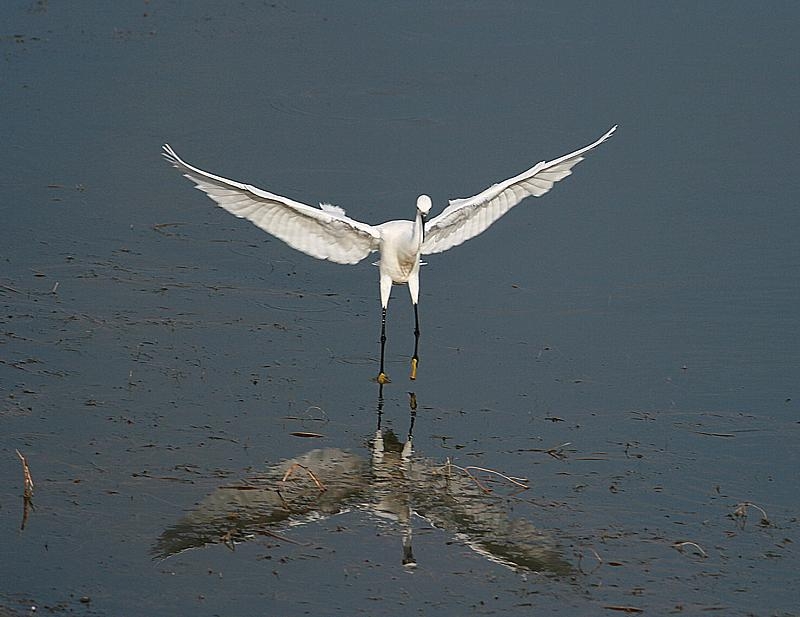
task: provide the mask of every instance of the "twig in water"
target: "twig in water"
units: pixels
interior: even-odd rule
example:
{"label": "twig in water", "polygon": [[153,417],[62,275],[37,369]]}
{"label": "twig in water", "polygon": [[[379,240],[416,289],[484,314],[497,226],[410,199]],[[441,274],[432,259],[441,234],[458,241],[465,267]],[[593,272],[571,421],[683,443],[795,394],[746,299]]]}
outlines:
{"label": "twig in water", "polygon": [[545,452],[554,458],[561,460],[565,459],[567,455],[563,452],[565,447],[571,445],[571,442],[567,442],[557,446],[545,450]]}
{"label": "twig in water", "polygon": [[222,542],[227,548],[232,551],[235,551],[235,543],[233,537],[233,529],[229,529],[219,537]]}
{"label": "twig in water", "polygon": [[256,533],[274,538],[280,541],[285,542],[296,545],[302,545],[300,542],[293,540],[281,535],[266,529],[261,529]]}
{"label": "twig in water", "polygon": [[[328,422],[329,420],[327,413],[321,406],[312,405],[307,407],[303,416],[286,416],[285,419],[290,420],[310,421],[321,422]],[[319,412],[318,417],[310,412]]]}
{"label": "twig in water", "polygon": [[460,470],[466,474],[477,486],[480,490],[487,494],[493,492],[489,488],[485,486],[474,476],[466,469],[453,464],[452,466]]}
{"label": "twig in water", "polygon": [[677,549],[678,551],[683,552],[683,548],[686,546],[690,546],[695,548],[700,554],[703,558],[707,558],[707,554],[701,546],[694,542],[690,541],[682,541],[673,543],[673,547]]}
{"label": "twig in water", "polygon": [[293,463],[287,470],[284,475],[281,481],[284,482],[290,477],[296,468],[301,468],[305,470],[320,491],[326,491],[326,488],[311,470],[307,467],[299,463]]}
{"label": "twig in water", "polygon": [[23,515],[20,530],[24,531],[32,504],[32,498],[34,485],[28,464],[25,456],[20,453],[19,450],[15,450],[22,463],[23,469],[24,484],[23,501]]}
{"label": "twig in water", "polygon": [[17,450],[15,450],[22,463],[24,480],[24,498],[29,501],[32,498],[34,485],[26,457]]}
{"label": "twig in water", "polygon": [[604,562],[595,549],[591,548],[589,550],[593,553],[598,562],[597,565],[588,572],[584,571],[582,567],[583,554],[582,552],[578,553],[578,568],[581,573],[585,574],[591,574],[595,572]]}
{"label": "twig in water", "polygon": [[766,526],[770,524],[766,511],[759,506],[751,502],[746,501],[738,504],[732,516],[740,520],[743,529],[747,519],[747,508],[752,507],[756,509],[760,512],[762,517],[759,524]]}
{"label": "twig in water", "polygon": [[508,476],[500,472],[490,469],[474,466],[468,466],[463,469],[466,470],[475,470],[488,473],[494,474],[499,476],[510,482],[515,485],[527,490],[527,489],[531,488],[523,482],[527,482],[527,478],[520,478]]}
{"label": "twig in water", "polygon": [[481,491],[488,494],[493,491],[480,482],[469,470],[474,470],[494,474],[525,490],[529,489],[529,485],[522,483],[528,481],[524,478],[510,477],[500,472],[490,469],[474,466],[461,467],[451,462],[449,457],[442,469],[447,477],[450,475],[450,470],[454,468],[460,470],[475,483]]}
{"label": "twig in water", "polygon": [[168,236],[177,235],[175,234],[164,231],[167,227],[175,227],[187,224],[186,223],[180,222],[174,222],[170,223],[166,223],[154,224],[151,228],[155,231],[164,235]]}

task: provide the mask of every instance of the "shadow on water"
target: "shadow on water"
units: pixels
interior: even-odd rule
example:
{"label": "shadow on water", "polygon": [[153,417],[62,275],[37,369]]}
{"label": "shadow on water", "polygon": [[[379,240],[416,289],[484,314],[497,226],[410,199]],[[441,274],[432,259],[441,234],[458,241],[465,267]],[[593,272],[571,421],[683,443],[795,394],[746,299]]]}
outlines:
{"label": "shadow on water", "polygon": [[369,456],[335,448],[315,449],[267,468],[262,474],[248,478],[234,485],[222,486],[204,499],[199,506],[163,532],[152,549],[154,558],[166,558],[187,550],[214,544],[224,544],[233,549],[236,544],[265,535],[287,542],[294,542],[283,534],[289,528],[356,510],[364,513],[377,522],[394,521],[402,541],[402,564],[407,567],[417,566],[413,551],[413,522],[415,518],[445,531],[490,561],[524,572],[540,572],[563,576],[573,574],[573,568],[563,557],[553,539],[526,519],[509,517],[508,500],[499,495],[502,489],[524,490],[528,488],[519,481],[488,470],[460,467],[419,457],[414,453],[412,443],[417,406],[415,393],[409,393],[410,424],[407,439],[402,442],[393,431],[382,427],[383,395],[380,385],[377,409],[377,430],[368,445]]}

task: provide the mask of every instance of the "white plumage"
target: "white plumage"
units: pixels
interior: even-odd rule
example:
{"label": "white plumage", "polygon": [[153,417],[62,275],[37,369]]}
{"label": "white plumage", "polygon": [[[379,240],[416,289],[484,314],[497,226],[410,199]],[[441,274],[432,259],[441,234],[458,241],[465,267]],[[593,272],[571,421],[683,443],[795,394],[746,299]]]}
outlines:
{"label": "white plumage", "polygon": [[238,217],[246,219],[294,248],[314,257],[344,264],[355,264],[375,251],[380,251],[379,269],[382,312],[381,359],[378,381],[382,384],[388,381],[384,371],[385,327],[386,311],[392,284],[408,284],[415,313],[415,350],[412,359],[412,379],[416,378],[419,333],[418,304],[420,256],[444,251],[482,233],[494,222],[526,197],[545,195],[557,181],[571,174],[571,169],[583,159],[583,155],[609,138],[617,130],[615,125],[598,140],[583,148],[551,161],[542,161],[525,172],[490,187],[471,198],[451,200],[444,210],[426,223],[425,219],[431,207],[431,199],[423,194],[417,199],[415,219],[391,221],[373,226],[347,217],[343,209],[324,203],[317,208],[238,182],[203,171],[184,162],[168,144],[163,147],[164,157],[219,205]]}
{"label": "white plumage", "polygon": [[469,198],[451,200],[443,212],[426,223],[425,229],[426,235],[422,248],[422,254],[431,254],[444,251],[480,234],[510,209],[529,196],[539,197],[547,193],[555,183],[571,174],[571,168],[584,159],[582,155],[604,142],[613,134],[617,127],[615,126],[592,144],[549,162],[543,161],[517,176],[491,186],[477,195]]}

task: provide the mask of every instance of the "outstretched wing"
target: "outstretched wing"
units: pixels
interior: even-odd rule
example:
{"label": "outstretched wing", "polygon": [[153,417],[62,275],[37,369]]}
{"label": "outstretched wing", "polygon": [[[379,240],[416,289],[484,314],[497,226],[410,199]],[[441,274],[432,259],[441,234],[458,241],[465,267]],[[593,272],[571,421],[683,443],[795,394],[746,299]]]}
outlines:
{"label": "outstretched wing", "polygon": [[422,254],[431,254],[444,251],[480,234],[515,205],[529,196],[541,196],[548,192],[556,182],[571,174],[571,168],[583,159],[583,155],[609,138],[618,127],[614,126],[598,140],[588,146],[549,162],[542,161],[530,169],[501,183],[493,185],[472,198],[451,200],[443,212],[426,223]]}
{"label": "outstretched wing", "polygon": [[238,217],[247,219],[263,230],[282,240],[292,247],[314,257],[344,264],[355,264],[379,248],[380,235],[375,227],[348,218],[340,208],[336,210],[315,208],[266,191],[203,171],[184,162],[169,145],[163,145],[163,156],[220,206]]}

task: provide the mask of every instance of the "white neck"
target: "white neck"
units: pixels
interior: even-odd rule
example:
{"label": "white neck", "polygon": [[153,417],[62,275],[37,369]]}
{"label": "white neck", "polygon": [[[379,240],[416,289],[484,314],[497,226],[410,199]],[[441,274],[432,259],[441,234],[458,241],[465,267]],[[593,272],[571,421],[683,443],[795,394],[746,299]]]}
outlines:
{"label": "white neck", "polygon": [[416,218],[414,222],[414,226],[412,234],[412,242],[415,247],[421,247],[424,240],[424,222],[421,211],[417,210],[416,214]]}

